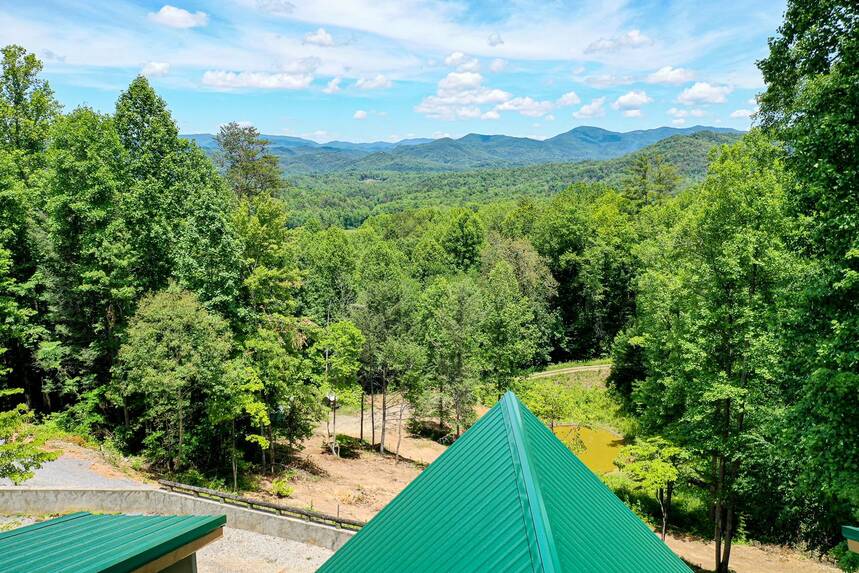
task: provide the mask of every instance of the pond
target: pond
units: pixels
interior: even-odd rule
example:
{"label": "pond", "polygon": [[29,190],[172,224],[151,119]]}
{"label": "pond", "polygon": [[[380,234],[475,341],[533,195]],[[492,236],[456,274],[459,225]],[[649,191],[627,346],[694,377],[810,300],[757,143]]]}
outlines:
{"label": "pond", "polygon": [[574,432],[578,431],[579,436],[584,446],[584,450],[575,454],[592,471],[599,475],[605,474],[615,470],[614,460],[619,453],[620,449],[624,444],[622,436],[601,428],[578,427],[574,426],[555,426],[555,433],[565,444]]}

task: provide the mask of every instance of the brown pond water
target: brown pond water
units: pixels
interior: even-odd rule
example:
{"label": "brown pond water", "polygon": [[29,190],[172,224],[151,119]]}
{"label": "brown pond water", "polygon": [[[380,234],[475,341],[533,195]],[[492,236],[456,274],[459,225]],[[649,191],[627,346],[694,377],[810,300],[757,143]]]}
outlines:
{"label": "brown pond water", "polygon": [[576,454],[583,463],[596,474],[601,475],[615,470],[614,460],[623,444],[623,437],[604,429],[570,426],[555,426],[555,433],[561,441],[566,441],[572,432],[578,431],[580,438],[584,445],[584,450]]}

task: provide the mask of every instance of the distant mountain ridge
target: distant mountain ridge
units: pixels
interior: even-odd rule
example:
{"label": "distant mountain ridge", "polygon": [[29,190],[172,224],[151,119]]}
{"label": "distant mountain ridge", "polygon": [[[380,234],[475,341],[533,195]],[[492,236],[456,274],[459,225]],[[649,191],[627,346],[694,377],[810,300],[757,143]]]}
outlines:
{"label": "distant mountain ridge", "polygon": [[[526,166],[547,163],[566,163],[590,160],[604,160],[623,156],[675,135],[690,135],[702,132],[741,134],[735,129],[696,125],[685,128],[664,127],[626,132],[615,132],[592,126],[581,126],[544,140],[503,135],[469,134],[459,138],[421,139],[408,139],[396,142],[382,142],[358,143],[339,141],[320,143],[297,137],[273,135],[263,135],[271,142],[270,151],[278,157],[286,175],[388,171],[411,172],[439,172]],[[191,134],[183,136],[196,142],[209,153],[213,153],[217,146],[212,134]]]}

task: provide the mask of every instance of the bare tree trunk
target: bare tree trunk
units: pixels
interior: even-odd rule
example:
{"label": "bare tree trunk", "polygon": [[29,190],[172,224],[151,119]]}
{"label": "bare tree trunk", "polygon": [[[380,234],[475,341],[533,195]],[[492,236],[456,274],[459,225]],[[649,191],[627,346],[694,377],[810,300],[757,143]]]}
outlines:
{"label": "bare tree trunk", "polygon": [[337,439],[336,424],[336,411],[337,407],[336,398],[335,399],[332,410],[333,410],[333,423],[334,445],[334,455],[339,458],[339,444]]}
{"label": "bare tree trunk", "polygon": [[371,379],[371,392],[370,396],[371,402],[370,406],[371,422],[371,446],[375,447],[375,428],[376,430],[375,421],[375,393],[374,380]]}
{"label": "bare tree trunk", "polygon": [[729,568],[728,568],[732,543],[733,531],[734,527],[733,522],[734,513],[732,505],[728,504],[726,511],[726,516],[723,536],[724,540],[721,564],[721,568],[717,573],[729,573]]}
{"label": "bare tree trunk", "polygon": [[663,488],[659,488],[657,492],[657,498],[659,502],[661,511],[662,521],[662,540],[664,541],[666,536],[667,522],[667,515],[665,501],[665,491]]}
{"label": "bare tree trunk", "polygon": [[382,423],[380,439],[380,453],[383,454],[385,453],[385,438],[386,432],[387,410],[386,406],[387,388],[387,376],[385,375],[383,379],[382,398]]}
{"label": "bare tree trunk", "polygon": [[361,398],[360,417],[360,421],[359,440],[363,441],[364,439],[364,396],[363,386],[362,389]]}
{"label": "bare tree trunk", "polygon": [[274,474],[275,472],[275,461],[276,445],[274,437],[273,426],[269,424],[269,441],[270,451],[271,473]]}
{"label": "bare tree trunk", "polygon": [[398,464],[400,457],[400,450],[402,435],[402,423],[404,411],[406,407],[406,402],[404,398],[400,406],[398,423],[397,428],[397,436],[396,459]]}
{"label": "bare tree trunk", "polygon": [[236,492],[237,490],[237,467],[236,452],[235,429],[235,420],[231,420],[231,461],[232,467],[233,487],[233,491]]}

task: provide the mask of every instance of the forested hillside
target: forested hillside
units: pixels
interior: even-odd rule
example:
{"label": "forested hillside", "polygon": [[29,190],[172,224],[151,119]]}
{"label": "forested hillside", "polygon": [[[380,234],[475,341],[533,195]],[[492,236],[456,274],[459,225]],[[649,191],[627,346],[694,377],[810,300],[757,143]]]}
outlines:
{"label": "forested hillside", "polygon": [[477,205],[493,201],[502,201],[525,197],[549,197],[577,182],[602,182],[613,187],[622,187],[633,165],[644,158],[657,158],[675,167],[681,179],[681,187],[701,179],[705,174],[710,150],[716,145],[735,142],[740,134],[702,131],[694,134],[671,136],[639,151],[611,160],[556,164],[547,164],[505,169],[492,169],[447,173],[403,173],[383,171],[369,171],[288,177],[292,186],[284,196],[290,208],[291,225],[300,225],[313,220],[325,225],[359,226],[369,215],[432,206]]}
{"label": "forested hillside", "polygon": [[[603,160],[622,156],[676,135],[690,135],[706,131],[722,134],[739,136],[740,132],[732,129],[700,126],[684,128],[661,128],[620,133],[583,125],[545,140],[499,135],[469,134],[458,139],[444,138],[434,140],[410,139],[392,143],[385,142],[353,143],[334,141],[322,144],[296,137],[263,135],[269,143],[269,152],[278,158],[286,175],[377,172],[445,172],[554,163]],[[185,135],[211,154],[215,153],[217,146],[215,136],[207,134]]]}
{"label": "forested hillside", "polygon": [[[728,573],[732,545],[736,540],[769,541],[832,554],[846,570],[857,565],[841,538],[840,525],[859,520],[859,214],[856,110],[859,106],[859,15],[851,2],[789,2],[784,22],[760,67],[768,87],[760,96],[760,127],[744,135],[703,133],[667,139],[636,153],[605,161],[443,174],[370,173],[283,180],[279,157],[253,127],[224,124],[210,154],[181,136],[166,103],[142,75],[133,80],[108,114],[85,107],[61,110],[35,56],[17,45],[3,48],[0,102],[0,476],[22,480],[44,459],[35,422],[81,435],[138,460],[152,474],[251,488],[253,476],[279,477],[304,438],[338,406],[360,407],[368,393],[386,402],[394,393],[447,444],[472,425],[480,404],[491,404],[509,388],[523,394],[548,422],[560,418],[566,396],[552,379],[526,377],[551,361],[612,356],[611,391],[630,421],[618,492],[634,487],[657,500],[663,523],[712,533],[717,573]],[[672,513],[674,494],[685,499],[682,515]],[[336,457],[341,444],[335,432],[326,445]]]}

